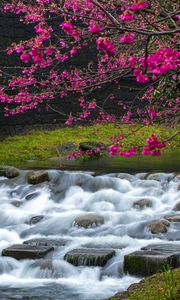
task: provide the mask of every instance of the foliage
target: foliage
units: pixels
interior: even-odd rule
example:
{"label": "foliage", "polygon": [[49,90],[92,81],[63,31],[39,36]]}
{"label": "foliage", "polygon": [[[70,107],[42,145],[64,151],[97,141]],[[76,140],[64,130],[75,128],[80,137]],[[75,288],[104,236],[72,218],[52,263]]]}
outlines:
{"label": "foliage", "polygon": [[120,296],[110,298],[110,300],[165,300],[179,300],[180,282],[180,269],[175,269],[173,270],[169,268],[168,268],[162,273],[158,273],[150,277],[143,279],[140,283],[136,284],[133,284],[133,285],[129,287],[128,292],[125,293]]}
{"label": "foliage", "polygon": [[[178,83],[178,72],[180,53],[178,49],[178,40],[180,13],[177,1],[141,0],[57,0],[9,0],[2,2],[2,10],[4,14],[11,13],[19,16],[21,21],[27,25],[32,24],[34,28],[34,35],[31,39],[12,44],[7,50],[7,55],[19,55],[20,69],[12,74],[8,74],[2,69],[3,83],[0,89],[0,101],[5,107],[5,116],[14,115],[25,112],[31,109],[38,109],[45,102],[47,110],[51,108],[51,102],[58,97],[61,104],[65,101],[67,96],[78,97],[79,112],[76,116],[70,113],[65,124],[74,125],[87,122],[101,124],[107,122],[119,121],[123,123],[150,125],[154,123],[175,123],[179,110]],[[120,115],[112,115],[106,112],[103,107],[99,107],[100,90],[108,83],[116,84],[117,88],[121,87],[122,79],[133,76],[139,84],[144,84],[144,94],[139,95],[134,103],[128,105],[127,101],[114,94],[110,94],[105,101],[115,102],[120,110]],[[144,155],[150,155],[159,156],[166,144],[159,140],[158,136],[153,133],[145,141],[143,149],[139,149],[136,142],[124,152],[121,141],[124,137],[120,136],[110,149],[110,153],[114,155],[130,156],[140,153]],[[84,66],[78,67],[78,58],[86,48],[92,53],[91,60],[86,62]],[[96,91],[98,96],[94,97]]]}
{"label": "foliage", "polygon": [[[113,124],[105,124],[98,126],[89,126],[81,128],[78,127],[58,129],[50,131],[35,131],[25,135],[12,137],[0,142],[0,164],[5,164],[10,163],[18,165],[18,163],[33,159],[38,160],[46,159],[60,155],[61,157],[65,154],[57,152],[56,148],[64,143],[71,142],[78,144],[85,141],[102,142],[109,146],[112,142],[112,135],[115,141],[119,134],[124,135],[129,135],[132,131],[131,125],[123,125],[119,128]],[[148,136],[150,134],[154,132],[158,134],[162,140],[165,140],[176,132],[179,128],[169,128],[161,126],[146,126],[142,128],[142,126],[132,127],[135,131],[133,135],[130,135],[128,139],[125,139],[124,146],[124,150],[128,149],[129,145],[136,143],[140,146],[142,146],[144,141]],[[174,153],[174,151],[178,149],[178,141],[177,136],[168,147],[164,149],[164,153]]]}

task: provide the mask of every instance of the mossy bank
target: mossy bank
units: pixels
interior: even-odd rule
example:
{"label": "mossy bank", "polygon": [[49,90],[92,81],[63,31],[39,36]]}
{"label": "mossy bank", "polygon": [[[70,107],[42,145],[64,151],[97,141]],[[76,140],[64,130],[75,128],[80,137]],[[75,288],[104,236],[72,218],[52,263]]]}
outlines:
{"label": "mossy bank", "polygon": [[[133,145],[142,146],[147,138],[153,133],[157,133],[160,140],[166,140],[177,132],[178,128],[172,128],[161,126],[146,126],[142,128],[139,126],[133,127],[130,125],[126,125],[118,126],[114,124],[106,124],[108,125],[94,126],[87,126],[82,128],[78,127],[70,128],[64,128],[48,131],[34,131],[25,135],[10,137],[0,142],[0,165],[11,164],[18,166],[29,160],[40,161],[46,160],[55,157],[66,157],[66,153],[60,152],[58,147],[64,143],[71,142],[76,143],[78,148],[79,143],[85,141],[103,142],[107,145],[113,144],[112,136],[129,135],[128,138],[123,140],[123,144],[127,149]],[[178,135],[172,141],[167,143],[167,147],[163,151],[163,153],[171,153],[179,151],[178,148]],[[133,129],[134,133],[130,134]]]}
{"label": "mossy bank", "polygon": [[114,296],[108,299],[109,300],[180,300],[180,268],[172,270],[168,269],[164,272],[162,273],[158,273],[150,277],[148,277],[140,281],[139,283],[131,285],[126,292],[122,293],[118,293]]}

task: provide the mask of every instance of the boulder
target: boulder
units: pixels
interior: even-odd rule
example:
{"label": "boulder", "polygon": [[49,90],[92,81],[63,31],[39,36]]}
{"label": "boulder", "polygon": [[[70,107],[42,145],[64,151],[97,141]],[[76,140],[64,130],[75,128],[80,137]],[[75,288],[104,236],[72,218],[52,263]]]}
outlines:
{"label": "boulder", "polygon": [[87,228],[100,225],[103,224],[104,224],[104,219],[101,215],[95,214],[85,214],[87,215],[83,215],[76,218],[73,224],[74,225],[80,227]]}
{"label": "boulder", "polygon": [[7,256],[12,257],[19,260],[22,259],[38,259],[43,257],[48,253],[53,250],[54,250],[54,248],[49,246],[36,246],[16,244],[7,248],[2,251],[2,256]]}
{"label": "boulder", "polygon": [[170,222],[180,222],[180,214],[175,214],[177,215],[165,216],[165,219],[169,221]]}
{"label": "boulder", "polygon": [[133,203],[133,207],[137,208],[142,209],[145,207],[151,207],[152,205],[152,201],[149,199],[143,198],[145,199],[142,199],[138,200]]}
{"label": "boulder", "polygon": [[38,239],[32,239],[24,241],[23,244],[34,246],[51,246],[55,247],[60,246],[64,246],[71,240],[65,239],[54,239],[38,238],[40,239],[36,238]]}
{"label": "boulder", "polygon": [[20,172],[17,168],[9,166],[0,166],[0,176],[3,176],[9,178],[9,179],[14,178],[20,175]]}
{"label": "boulder", "polygon": [[176,203],[173,209],[173,210],[178,211],[180,211],[180,201]]}
{"label": "boulder", "polygon": [[29,184],[37,184],[47,181],[49,181],[48,171],[35,171],[28,173],[27,179]]}
{"label": "boulder", "polygon": [[159,173],[150,173],[152,174],[147,174],[146,179],[148,180],[152,180],[161,181],[161,175],[163,174]]}
{"label": "boulder", "polygon": [[148,224],[147,227],[149,231],[153,234],[155,234],[166,233],[170,224],[167,220],[158,220],[160,221],[155,221],[151,223]]}
{"label": "boulder", "polygon": [[89,248],[91,249],[85,248],[81,248],[83,249],[75,249],[67,253],[64,257],[65,260],[73,265],[78,266],[82,265],[85,266],[101,266],[101,267],[105,266],[108,261],[109,260],[115,255],[115,251],[111,249],[95,249]]}
{"label": "boulder", "polygon": [[39,215],[38,216],[34,216],[30,218],[30,220],[26,222],[27,224],[32,225],[33,225],[41,221],[44,217],[45,216]]}
{"label": "boulder", "polygon": [[129,273],[130,275],[137,276],[148,276],[160,271],[162,271],[164,267],[168,265],[174,268],[176,267],[180,267],[180,245],[168,244],[151,244],[143,248],[139,251],[136,251],[127,255],[125,255],[124,260],[124,269],[125,273]]}
{"label": "boulder", "polygon": [[81,142],[79,145],[79,149],[83,151],[84,151],[84,152],[89,150],[94,151],[98,148],[101,148],[99,149],[104,150],[106,146],[104,145],[106,144],[95,142]]}
{"label": "boulder", "polygon": [[78,145],[72,142],[67,142],[65,143],[64,143],[56,147],[57,151],[64,154],[67,154],[71,152],[79,150],[78,149]]}

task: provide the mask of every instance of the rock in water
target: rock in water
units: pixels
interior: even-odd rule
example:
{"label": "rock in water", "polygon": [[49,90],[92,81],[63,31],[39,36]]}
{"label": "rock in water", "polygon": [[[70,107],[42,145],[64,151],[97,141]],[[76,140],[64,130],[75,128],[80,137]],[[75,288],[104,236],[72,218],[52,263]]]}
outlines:
{"label": "rock in water", "polygon": [[7,248],[2,251],[2,256],[9,256],[19,260],[22,259],[38,259],[43,257],[48,253],[54,249],[53,247],[45,246],[36,246],[26,245],[16,244]]}
{"label": "rock in water", "polygon": [[176,215],[167,216],[164,218],[170,222],[180,222],[180,214],[178,214]]}
{"label": "rock in water", "polygon": [[46,171],[32,171],[34,172],[30,172],[27,177],[28,183],[31,184],[38,184],[46,181],[50,181],[49,180],[48,172]]}
{"label": "rock in water", "polygon": [[180,245],[168,244],[151,244],[143,248],[139,251],[136,251],[127,255],[125,255],[124,260],[124,270],[125,272],[135,276],[148,276],[160,271],[162,271],[165,266],[169,265],[173,267],[173,268],[178,267],[180,267]]}
{"label": "rock in water", "polygon": [[173,210],[178,211],[180,211],[180,201],[178,201],[175,205],[173,209]]}
{"label": "rock in water", "polygon": [[155,221],[151,223],[148,224],[147,227],[149,231],[153,234],[167,233],[165,232],[167,232],[167,228],[171,225],[170,224],[167,220],[162,220],[158,221]]}
{"label": "rock in water", "polygon": [[38,239],[32,239],[24,241],[23,244],[34,246],[51,246],[55,247],[60,246],[64,246],[71,240],[65,239],[54,239],[38,238],[40,239],[36,238]]}
{"label": "rock in water", "polygon": [[40,215],[39,216],[35,216],[30,219],[27,223],[28,224],[33,225],[40,222],[40,221],[44,219],[44,216]]}
{"label": "rock in water", "polygon": [[115,251],[111,249],[89,249],[85,248],[83,249],[75,249],[67,253],[64,257],[65,260],[73,265],[78,266],[82,265],[87,266],[99,266],[103,267],[108,261],[110,259],[115,255]]}
{"label": "rock in water", "polygon": [[17,168],[9,166],[0,166],[0,176],[3,176],[9,178],[9,179],[14,178],[20,175],[20,172]]}
{"label": "rock in water", "polygon": [[93,225],[96,226],[104,224],[104,219],[101,215],[95,214],[85,214],[87,215],[83,215],[76,218],[73,224],[76,226],[81,227],[87,228],[89,227],[93,227]]}
{"label": "rock in water", "polygon": [[138,200],[133,203],[133,207],[137,208],[142,209],[146,207],[151,207],[152,205],[152,201],[149,199],[144,199],[146,198]]}

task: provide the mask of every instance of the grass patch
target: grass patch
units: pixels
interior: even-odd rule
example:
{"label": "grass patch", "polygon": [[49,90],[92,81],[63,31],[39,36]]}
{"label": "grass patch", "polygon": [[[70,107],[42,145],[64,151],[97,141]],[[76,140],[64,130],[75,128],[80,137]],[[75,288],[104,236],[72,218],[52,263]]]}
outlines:
{"label": "grass patch", "polygon": [[150,277],[144,279],[140,282],[136,284],[134,284],[129,287],[127,292],[120,294],[109,299],[110,300],[180,300],[180,268],[178,269],[171,270],[169,269],[162,273],[158,273]]}
{"label": "grass patch", "polygon": [[[42,160],[57,156],[57,146],[67,142],[73,142],[78,144],[83,141],[93,141],[102,142],[106,144],[112,144],[111,138],[112,136],[127,135],[141,127],[136,126],[136,127],[129,125],[123,125],[118,128],[113,124],[107,124],[99,126],[87,126],[83,128],[76,127],[72,128],[64,128],[48,131],[33,131],[25,135],[21,135],[8,138],[1,142],[0,143],[0,164],[6,164],[12,162],[20,163],[29,160]],[[161,140],[165,140],[171,136],[174,135],[178,128],[169,128],[161,126],[146,126],[135,132],[126,139],[123,140],[124,146],[128,148],[132,145],[140,146],[144,144],[146,138],[156,132]],[[169,146],[164,151],[165,153],[172,152],[178,149],[178,137],[177,137],[167,145]]]}

